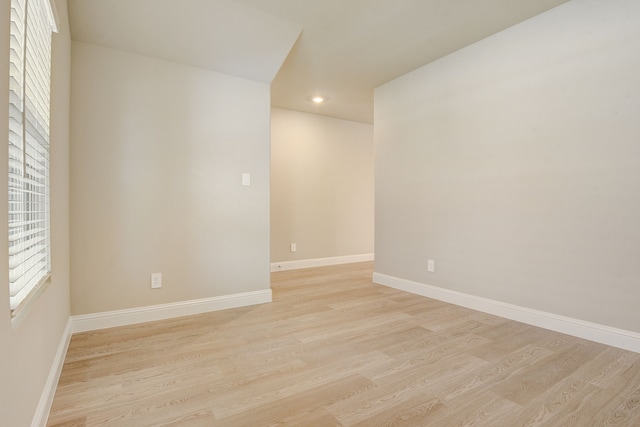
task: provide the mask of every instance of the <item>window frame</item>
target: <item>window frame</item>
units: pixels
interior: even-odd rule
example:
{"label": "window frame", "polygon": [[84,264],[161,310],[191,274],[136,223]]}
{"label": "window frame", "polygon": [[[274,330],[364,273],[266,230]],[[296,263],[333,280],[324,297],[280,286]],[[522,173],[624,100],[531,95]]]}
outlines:
{"label": "window frame", "polygon": [[51,251],[50,147],[51,72],[52,64],[53,33],[57,31],[57,20],[53,0],[11,0],[9,63],[9,117],[7,190],[8,194],[8,233],[9,267],[8,271],[9,305],[13,324],[26,315],[32,304],[51,281]]}

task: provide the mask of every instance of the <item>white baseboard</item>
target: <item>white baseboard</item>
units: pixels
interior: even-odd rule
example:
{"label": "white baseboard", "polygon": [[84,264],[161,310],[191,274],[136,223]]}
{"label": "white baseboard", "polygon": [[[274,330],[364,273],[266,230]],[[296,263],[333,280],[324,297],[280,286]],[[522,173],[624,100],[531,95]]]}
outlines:
{"label": "white baseboard", "polygon": [[545,312],[446,289],[378,273],[373,273],[373,282],[379,284],[453,304],[539,327],[620,348],[640,353],[640,334],[635,332],[625,330]]}
{"label": "white baseboard", "polygon": [[83,332],[152,321],[222,310],[271,302],[273,293],[269,290],[242,293],[159,305],[91,314],[72,316],[72,329],[73,333]]}
{"label": "white baseboard", "polygon": [[374,260],[374,256],[373,252],[368,254],[360,254],[356,255],[332,257],[312,259],[278,262],[271,263],[271,272],[292,270],[315,267],[327,266],[360,262],[370,261]]}
{"label": "white baseboard", "polygon": [[71,318],[68,321],[62,336],[53,362],[32,421],[31,427],[45,427],[48,419],[49,414],[63,366],[65,358],[72,334],[72,323]]}

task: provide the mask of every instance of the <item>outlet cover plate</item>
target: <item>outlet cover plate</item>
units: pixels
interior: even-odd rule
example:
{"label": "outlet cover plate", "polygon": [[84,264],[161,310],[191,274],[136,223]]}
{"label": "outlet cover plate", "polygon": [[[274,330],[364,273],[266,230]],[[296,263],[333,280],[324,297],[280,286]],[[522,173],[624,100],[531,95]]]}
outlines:
{"label": "outlet cover plate", "polygon": [[162,287],[162,277],[161,273],[153,273],[151,276],[151,288],[153,289],[157,289]]}

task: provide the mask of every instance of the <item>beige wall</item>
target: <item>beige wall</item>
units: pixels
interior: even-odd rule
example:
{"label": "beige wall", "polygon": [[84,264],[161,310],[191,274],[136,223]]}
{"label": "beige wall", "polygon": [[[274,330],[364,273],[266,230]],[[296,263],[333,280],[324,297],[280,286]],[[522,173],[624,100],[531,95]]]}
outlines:
{"label": "beige wall", "polygon": [[[269,289],[269,85],[116,50],[73,42],[72,47],[71,159],[72,277],[72,314],[85,314]],[[150,289],[150,273],[163,273],[163,289]],[[242,187],[241,178],[243,172],[252,173],[252,186]]]}
{"label": "beige wall", "polygon": [[[0,270],[2,274],[0,313],[0,424],[8,426],[30,426],[69,318],[69,174],[68,166],[69,154],[69,100],[70,44],[65,0],[56,0],[60,20],[60,33],[53,36],[51,128],[51,175],[52,279],[50,284],[18,326],[12,329],[8,301],[7,226],[0,226]],[[7,126],[8,74],[7,61],[3,59],[0,63],[0,92],[3,100],[0,104],[0,134],[6,142]],[[10,0],[1,0],[0,7],[0,57],[8,58]],[[0,192],[0,223],[7,224],[7,189],[5,185]],[[6,177],[8,160],[6,148],[0,151],[0,176]]]}
{"label": "beige wall", "polygon": [[[574,0],[378,88],[375,93],[376,201],[376,272],[557,314],[640,332],[640,287],[640,140],[640,3],[635,0]],[[427,273],[427,258],[436,260],[436,273]]]}
{"label": "beige wall", "polygon": [[[271,261],[276,262],[365,254],[373,253],[373,127],[367,124],[335,119],[318,115],[273,108],[272,112],[271,149]],[[290,243],[297,243],[297,253],[290,253]]]}

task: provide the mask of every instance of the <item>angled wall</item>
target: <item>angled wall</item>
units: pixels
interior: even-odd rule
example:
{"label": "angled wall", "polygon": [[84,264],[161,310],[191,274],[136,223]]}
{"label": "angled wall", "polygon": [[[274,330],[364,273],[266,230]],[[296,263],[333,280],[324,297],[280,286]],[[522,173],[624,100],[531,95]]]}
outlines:
{"label": "angled wall", "polygon": [[[71,147],[71,191],[72,311],[74,315],[133,308],[270,289],[269,268],[269,85],[109,48],[75,42],[72,46]],[[150,289],[150,274],[162,273],[162,289]],[[251,173],[251,187],[241,186],[242,173]]]}
{"label": "angled wall", "polygon": [[[376,209],[376,273],[639,333],[640,221],[640,119],[640,3],[634,0],[573,0],[382,86],[375,91]],[[427,272],[427,259],[435,259],[435,273]]]}

